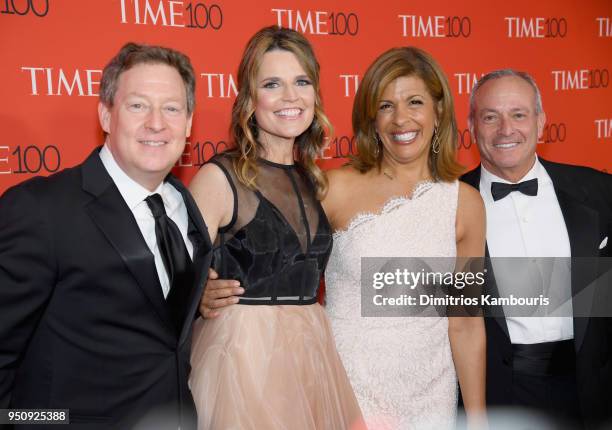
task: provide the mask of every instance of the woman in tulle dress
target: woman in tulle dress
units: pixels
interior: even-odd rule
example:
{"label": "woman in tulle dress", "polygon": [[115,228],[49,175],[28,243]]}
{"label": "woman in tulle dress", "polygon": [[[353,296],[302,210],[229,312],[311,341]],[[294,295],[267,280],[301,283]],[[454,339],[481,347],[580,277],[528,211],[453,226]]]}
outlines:
{"label": "woman in tulle dress", "polygon": [[327,120],[322,110],[319,92],[319,67],[309,42],[296,31],[269,26],[255,34],[247,44],[238,72],[238,94],[233,107],[231,130],[236,148],[214,158],[200,169],[190,187],[203,215],[214,243],[214,268],[220,277],[238,282],[244,290],[237,304],[218,311],[217,317],[196,321],[193,338],[191,387],[196,404],[200,429],[272,430],[277,429],[354,429],[362,417],[356,399],[336,350],[328,320],[317,299],[320,276],[325,268],[332,246],[331,229],[318,199],[325,191],[328,182],[313,160],[321,152]]}

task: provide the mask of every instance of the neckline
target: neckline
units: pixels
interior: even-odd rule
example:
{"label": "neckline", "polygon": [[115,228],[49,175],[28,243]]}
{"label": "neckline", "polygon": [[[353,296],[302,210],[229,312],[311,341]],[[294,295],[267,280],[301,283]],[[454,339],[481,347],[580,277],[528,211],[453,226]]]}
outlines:
{"label": "neckline", "polygon": [[418,182],[417,182],[411,194],[395,195],[388,198],[382,206],[382,207],[375,211],[358,211],[349,221],[346,228],[340,229],[333,231],[333,238],[335,239],[353,230],[364,222],[367,221],[378,218],[393,211],[406,203],[413,202],[417,200],[439,182],[431,180],[423,180]]}
{"label": "neckline", "polygon": [[277,163],[266,159],[260,156],[259,161],[261,162],[272,167],[275,167],[285,169],[291,169],[295,168],[296,164],[295,163],[291,164],[289,164]]}

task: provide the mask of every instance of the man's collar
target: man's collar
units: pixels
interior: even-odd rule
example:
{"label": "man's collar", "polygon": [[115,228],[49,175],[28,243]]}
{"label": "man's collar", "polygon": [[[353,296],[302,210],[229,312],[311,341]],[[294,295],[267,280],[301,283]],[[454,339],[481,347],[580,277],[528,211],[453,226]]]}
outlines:
{"label": "man's collar", "polygon": [[164,183],[159,184],[157,188],[153,191],[150,191],[129,177],[119,166],[113,156],[107,144],[105,144],[100,151],[99,156],[105,168],[115,184],[129,208],[133,211],[135,207],[139,204],[148,196],[154,193],[160,193],[163,197],[162,190]]}
{"label": "man's collar", "polygon": [[[551,182],[550,176],[549,176],[536,155],[534,164],[530,170],[520,179],[516,183],[525,181],[537,178],[541,185],[547,183]],[[514,183],[499,177],[487,170],[485,166],[481,164],[480,189],[485,192],[488,197],[492,200],[491,191],[491,185],[493,182],[510,183]]]}

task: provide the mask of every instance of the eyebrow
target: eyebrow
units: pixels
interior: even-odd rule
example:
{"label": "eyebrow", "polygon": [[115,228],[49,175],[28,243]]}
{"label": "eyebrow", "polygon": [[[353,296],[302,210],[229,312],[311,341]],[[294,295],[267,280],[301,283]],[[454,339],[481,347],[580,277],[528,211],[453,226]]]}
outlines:
{"label": "eyebrow", "polygon": [[[499,113],[500,111],[496,109],[492,108],[484,108],[480,110],[480,113]],[[528,108],[530,107],[518,107],[510,109],[510,112],[525,111],[532,111]]]}
{"label": "eyebrow", "polygon": [[[413,94],[411,94],[405,97],[400,99],[400,101],[410,100],[411,99],[415,97],[420,97],[425,98],[425,94],[415,93]],[[386,102],[391,103],[393,103],[393,101],[388,99],[380,99],[378,103]]]}
{"label": "eyebrow", "polygon": [[[270,76],[272,77],[267,77],[263,78],[260,82],[262,83],[268,81],[282,81],[282,78],[275,76]],[[299,75],[294,78],[295,80],[302,79],[306,79],[310,80],[310,79],[307,74],[306,76],[305,74],[303,75]]]}
{"label": "eyebrow", "polygon": [[[154,101],[152,102],[149,96],[137,92],[134,92],[126,94],[124,103],[130,102],[130,99],[133,98],[144,101],[147,103],[155,103]],[[172,98],[166,98],[160,101],[161,104],[171,103],[175,103],[183,107],[187,107],[187,103],[186,99],[178,98],[170,97]]]}

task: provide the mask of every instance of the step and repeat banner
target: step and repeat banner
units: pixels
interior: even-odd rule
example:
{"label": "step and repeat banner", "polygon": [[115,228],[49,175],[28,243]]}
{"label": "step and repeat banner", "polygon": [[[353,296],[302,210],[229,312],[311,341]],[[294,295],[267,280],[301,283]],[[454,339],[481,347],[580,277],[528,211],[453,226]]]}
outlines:
{"label": "step and repeat banner", "polygon": [[482,74],[494,69],[511,67],[532,73],[541,89],[548,122],[537,152],[547,159],[612,171],[612,2],[608,0],[518,0],[511,2],[432,0],[427,2],[407,0],[368,1],[214,0],[0,0],[0,132],[0,192],[30,177],[49,174],[81,162],[104,139],[96,116],[101,71],[108,60],[128,41],[162,45],[181,50],[191,57],[198,79],[192,136],[174,172],[187,183],[202,163],[228,146],[228,130],[231,106],[236,93],[236,69],[246,41],[261,27],[275,24],[299,30],[313,43],[322,68],[322,88],[324,107],[336,130],[321,162],[325,169],[341,165],[355,148],[350,122],[353,98],[367,66],[382,52],[394,46],[414,45],[430,52],[445,69],[454,93],[459,129],[459,159],[468,169],[478,164],[478,154],[467,129],[468,98],[473,85]]}

